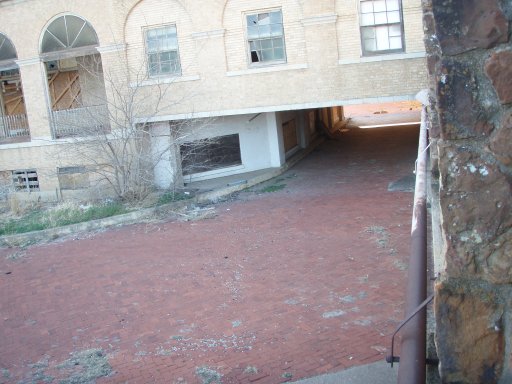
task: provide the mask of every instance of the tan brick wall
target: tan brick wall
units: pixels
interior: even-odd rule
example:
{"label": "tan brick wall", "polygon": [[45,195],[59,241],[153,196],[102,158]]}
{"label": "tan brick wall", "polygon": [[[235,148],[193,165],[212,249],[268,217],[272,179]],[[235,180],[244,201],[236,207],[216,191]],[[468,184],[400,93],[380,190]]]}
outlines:
{"label": "tan brick wall", "polygon": [[[218,115],[225,113],[250,113],[264,110],[309,108],[318,105],[332,105],[378,98],[408,98],[426,86],[425,62],[423,58],[367,62],[358,62],[361,58],[357,0],[225,0],[208,1],[194,0],[170,1],[146,0],[90,0],[86,2],[75,0],[28,0],[13,2],[2,2],[0,9],[0,31],[12,40],[22,61],[38,59],[40,38],[48,22],[60,14],[71,13],[82,17],[91,23],[98,35],[101,48],[126,43],[126,49],[101,54],[105,75],[126,88],[127,68],[135,69],[143,80],[145,75],[144,57],[143,26],[176,23],[183,76],[170,86],[164,104],[170,106],[159,112],[163,120],[177,114],[201,113]],[[20,67],[33,143],[14,145],[0,145],[0,170],[36,168],[41,175],[41,188],[50,191],[57,186],[56,167],[78,165],[70,163],[63,164],[56,156],[58,145],[51,138],[46,100],[46,83],[40,62],[29,62]],[[245,13],[282,8],[286,49],[286,64],[256,68],[249,66],[246,39]],[[420,0],[403,0],[406,54],[423,51]],[[148,82],[138,92],[138,100],[149,110],[157,100],[158,86]],[[107,79],[106,88],[111,101],[111,84]],[[130,81],[134,82],[133,72]]]}

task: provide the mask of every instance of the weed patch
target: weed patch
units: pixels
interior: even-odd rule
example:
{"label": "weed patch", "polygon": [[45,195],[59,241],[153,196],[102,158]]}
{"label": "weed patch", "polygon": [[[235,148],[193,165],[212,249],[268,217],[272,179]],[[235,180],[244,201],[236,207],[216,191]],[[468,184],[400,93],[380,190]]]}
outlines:
{"label": "weed patch", "polygon": [[384,227],[380,226],[370,226],[365,229],[365,232],[368,233],[372,234],[379,248],[386,248],[389,244],[389,239],[390,237],[388,232]]}
{"label": "weed patch", "polygon": [[258,372],[258,371],[257,367],[253,366],[247,366],[244,371],[245,374],[257,374]]}
{"label": "weed patch", "polygon": [[72,357],[57,366],[58,370],[67,370],[69,375],[67,379],[60,380],[60,384],[79,384],[92,383],[96,379],[110,375],[112,370],[105,353],[100,349],[91,349],[74,353],[73,353]]}
{"label": "weed patch", "polygon": [[119,215],[127,212],[126,208],[120,203],[109,203],[98,205],[85,206],[80,206],[70,203],[65,203],[46,210],[41,209],[35,210],[18,218],[12,218],[0,223],[0,235],[17,234],[74,224]]}
{"label": "weed patch", "polygon": [[214,383],[217,384],[221,384],[221,381],[222,375],[218,372],[206,366],[201,366],[203,367],[197,367],[196,370],[196,375],[201,379],[202,383],[203,384],[210,384]]}
{"label": "weed patch", "polygon": [[166,192],[159,198],[156,204],[158,206],[178,201],[187,200],[193,197],[191,193],[187,192]]}
{"label": "weed patch", "polygon": [[260,192],[263,193],[269,193],[276,192],[285,188],[286,186],[286,184],[279,184],[275,185],[271,185],[261,189]]}
{"label": "weed patch", "polygon": [[282,374],[282,378],[287,379],[291,379],[293,377],[292,373],[288,372],[286,372]]}

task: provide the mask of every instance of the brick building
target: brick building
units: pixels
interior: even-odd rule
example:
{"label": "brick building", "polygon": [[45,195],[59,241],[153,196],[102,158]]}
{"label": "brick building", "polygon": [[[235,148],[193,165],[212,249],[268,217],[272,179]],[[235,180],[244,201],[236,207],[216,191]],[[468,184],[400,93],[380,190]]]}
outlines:
{"label": "brick building", "polygon": [[[328,126],[343,118],[343,105],[411,100],[418,91],[426,86],[421,0],[261,0],[257,1],[137,0],[80,1],[2,0],[0,5],[0,185],[21,197],[48,200],[76,195],[83,196],[95,186],[94,166],[82,158],[70,155],[71,140],[88,137],[84,121],[108,131],[116,129],[112,121],[113,109],[120,103],[116,95],[116,84],[124,83],[126,88],[138,91],[137,121],[143,122],[149,133],[148,151],[166,147],[153,172],[155,186],[166,189],[180,172],[193,181],[281,166],[297,150],[308,147],[316,135],[317,120],[323,118]],[[185,172],[182,152],[198,146],[205,137],[215,137],[228,152],[215,156],[216,147],[208,149],[213,153],[210,166]],[[175,123],[195,117],[191,125],[190,145],[169,146]],[[162,86],[170,89],[158,100]],[[102,76],[92,77],[93,69],[101,71]],[[162,108],[152,109],[157,102]]]}

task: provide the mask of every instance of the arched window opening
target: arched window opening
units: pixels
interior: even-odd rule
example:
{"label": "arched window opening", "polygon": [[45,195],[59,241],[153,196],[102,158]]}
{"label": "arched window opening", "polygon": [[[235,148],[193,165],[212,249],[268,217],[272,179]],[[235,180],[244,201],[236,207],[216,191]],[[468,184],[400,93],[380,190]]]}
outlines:
{"label": "arched window opening", "polygon": [[23,93],[19,69],[16,63],[17,55],[14,45],[6,36],[0,33],[0,143],[6,143],[22,141],[29,139],[30,135],[26,113]]}
{"label": "arched window opening", "polygon": [[16,51],[13,44],[12,43],[7,37],[0,33],[0,62],[9,60],[13,60],[17,59],[17,56]]}
{"label": "arched window opening", "polygon": [[85,136],[105,131],[108,127],[108,113],[102,67],[101,57],[96,49],[99,44],[97,35],[92,26],[85,20],[78,16],[70,15],[63,15],[52,21],[45,30],[41,42],[41,56],[45,63],[48,82],[48,91],[53,134],[56,138],[70,136]]}
{"label": "arched window opening", "polygon": [[94,46],[98,46],[98,38],[93,28],[88,22],[77,16],[71,15],[65,15],[56,19],[49,25],[44,33],[41,45],[41,53],[47,53],[83,47]]}

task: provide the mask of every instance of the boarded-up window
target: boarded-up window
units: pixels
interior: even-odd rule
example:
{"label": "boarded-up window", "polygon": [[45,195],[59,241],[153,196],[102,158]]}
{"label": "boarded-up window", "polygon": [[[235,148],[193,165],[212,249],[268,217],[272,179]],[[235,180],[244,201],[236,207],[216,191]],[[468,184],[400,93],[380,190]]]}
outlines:
{"label": "boarded-up window", "polygon": [[60,189],[65,190],[74,190],[88,188],[90,184],[89,181],[89,174],[87,171],[86,167],[80,166],[75,166],[71,167],[64,167],[58,168],[58,177]]}
{"label": "boarded-up window", "polygon": [[180,147],[182,167],[182,171],[184,175],[198,173],[242,164],[241,158],[239,134],[233,134],[214,138],[205,139],[183,144]]}
{"label": "boarded-up window", "polygon": [[15,191],[24,192],[39,191],[39,185],[37,173],[35,170],[16,170],[12,172],[12,178]]}
{"label": "boarded-up window", "polygon": [[294,119],[287,122],[282,125],[283,129],[283,137],[284,147],[285,153],[286,153],[295,148],[298,144],[297,132],[295,119]]}

